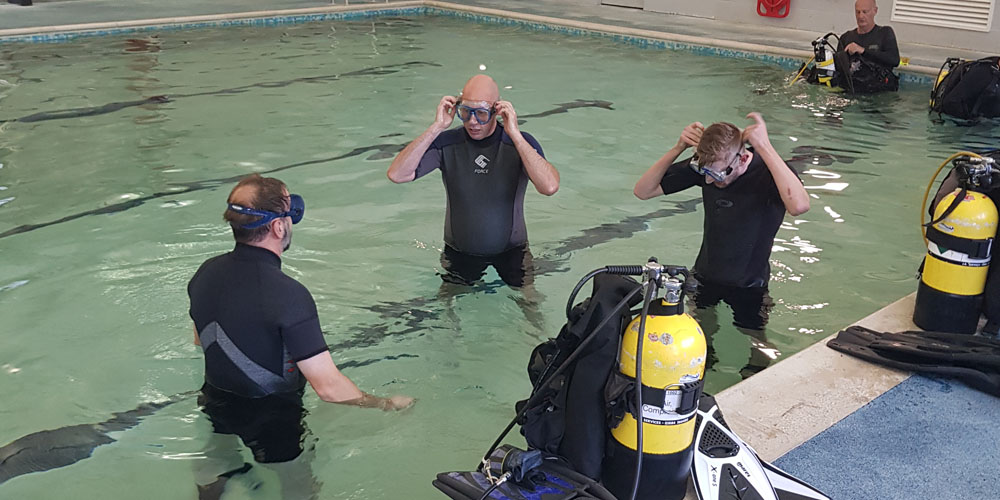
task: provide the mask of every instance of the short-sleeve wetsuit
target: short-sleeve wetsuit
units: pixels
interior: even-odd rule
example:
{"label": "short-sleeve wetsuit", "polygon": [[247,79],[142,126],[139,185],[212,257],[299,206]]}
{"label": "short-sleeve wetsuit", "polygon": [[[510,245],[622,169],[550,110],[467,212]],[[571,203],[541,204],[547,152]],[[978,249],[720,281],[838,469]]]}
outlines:
{"label": "short-sleeve wetsuit", "polygon": [[[530,280],[531,257],[524,218],[523,201],[529,179],[517,150],[501,124],[497,124],[495,132],[482,140],[471,139],[463,127],[447,130],[436,138],[422,157],[416,170],[416,179],[440,168],[446,193],[446,209],[444,229],[445,250],[440,258],[447,273],[441,277],[446,281],[469,284],[479,279],[488,265],[493,265],[505,282],[512,286],[521,286]],[[541,146],[530,134],[521,132],[525,139],[540,155],[544,156]]]}
{"label": "short-sleeve wetsuit", "polygon": [[690,159],[675,163],[669,167],[659,184],[666,195],[697,186],[701,187],[705,213],[702,244],[694,268],[694,274],[700,284],[694,298],[698,308],[713,307],[722,299],[733,308],[735,325],[758,331],[766,325],[770,300],[767,291],[770,274],[769,258],[775,236],[782,222],[786,209],[770,171],[760,155],[754,153],[747,170],[724,189],[705,182],[704,177],[690,168]]}
{"label": "short-sleeve wetsuit", "polygon": [[305,287],[282,272],[280,258],[269,250],[237,242],[234,251],[206,260],[188,283],[190,310],[205,355],[205,382],[199,399],[218,433],[238,434],[250,448],[259,462],[281,462],[293,459],[302,451],[300,440],[304,431],[302,397],[306,380],[297,367],[297,362],[327,351],[313,298]]}

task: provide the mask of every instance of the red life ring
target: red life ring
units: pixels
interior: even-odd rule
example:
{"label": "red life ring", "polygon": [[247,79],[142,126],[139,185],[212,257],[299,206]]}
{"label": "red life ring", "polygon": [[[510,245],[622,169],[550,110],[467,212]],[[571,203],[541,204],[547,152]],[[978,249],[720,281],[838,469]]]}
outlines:
{"label": "red life ring", "polygon": [[757,13],[761,16],[767,17],[782,18],[787,17],[790,9],[790,0],[758,0],[757,7]]}

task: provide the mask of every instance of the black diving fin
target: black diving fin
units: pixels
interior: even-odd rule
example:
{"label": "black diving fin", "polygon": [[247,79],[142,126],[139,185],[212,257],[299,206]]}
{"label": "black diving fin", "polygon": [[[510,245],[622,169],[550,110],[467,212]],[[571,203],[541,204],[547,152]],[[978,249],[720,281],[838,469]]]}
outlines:
{"label": "black diving fin", "polygon": [[879,332],[858,326],[852,326],[838,333],[836,337],[827,343],[830,348],[877,364],[910,371],[930,373],[956,378],[976,389],[1000,397],[1000,340],[980,336],[930,331]]}
{"label": "black diving fin", "polygon": [[755,451],[729,429],[713,396],[704,395],[700,400],[696,425],[694,463],[692,469],[692,480],[699,500],[830,500],[828,496],[791,475],[760,459]]}

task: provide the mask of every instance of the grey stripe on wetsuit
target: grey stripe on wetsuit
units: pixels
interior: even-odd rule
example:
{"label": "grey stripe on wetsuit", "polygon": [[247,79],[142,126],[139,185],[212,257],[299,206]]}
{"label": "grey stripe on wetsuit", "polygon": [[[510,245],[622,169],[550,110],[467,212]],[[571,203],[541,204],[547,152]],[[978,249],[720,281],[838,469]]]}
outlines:
{"label": "grey stripe on wetsuit", "polygon": [[[256,363],[240,350],[217,322],[211,322],[198,334],[204,352],[216,343],[228,359],[252,382],[260,388],[262,395],[296,391],[299,388],[297,384],[298,378],[297,373],[282,372],[284,376],[279,376]],[[283,352],[284,364],[289,362],[290,356],[287,350]]]}

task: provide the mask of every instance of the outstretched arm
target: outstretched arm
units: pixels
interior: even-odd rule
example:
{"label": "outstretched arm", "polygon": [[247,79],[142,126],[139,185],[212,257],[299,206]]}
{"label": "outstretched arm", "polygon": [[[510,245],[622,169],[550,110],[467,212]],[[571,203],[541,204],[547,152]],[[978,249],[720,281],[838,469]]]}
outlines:
{"label": "outstretched arm", "polygon": [[644,173],[635,185],[633,192],[636,197],[642,200],[646,200],[664,194],[661,184],[667,170],[685,150],[691,147],[696,147],[700,140],[704,127],[699,121],[685,127],[676,145],[668,151]]}
{"label": "outstretched arm", "polygon": [[762,157],[778,189],[779,194],[787,212],[793,216],[801,215],[810,209],[809,197],[801,181],[778,154],[770,142],[767,134],[766,125],[760,114],[756,112],[752,112],[746,117],[756,122],[743,130],[743,140],[750,143],[758,154]]}
{"label": "outstretched arm", "polygon": [[400,410],[413,404],[413,398],[398,395],[387,398],[383,398],[364,393],[345,375],[337,368],[332,359],[329,351],[325,351],[304,360],[297,362],[297,366],[310,384],[322,400],[327,402],[352,405],[369,408],[378,408],[384,410]]}
{"label": "outstretched arm", "polygon": [[394,159],[387,172],[387,177],[394,183],[412,182],[416,177],[416,171],[424,154],[438,135],[449,127],[453,120],[456,110],[457,99],[452,96],[443,96],[438,106],[435,120],[426,131],[405,147]]}
{"label": "outstretched arm", "polygon": [[543,157],[537,151],[524,137],[518,127],[516,114],[512,104],[507,101],[498,101],[496,105],[498,115],[502,116],[504,121],[504,128],[518,152],[527,174],[532,183],[540,194],[550,196],[556,193],[559,187],[560,177],[558,171]]}

